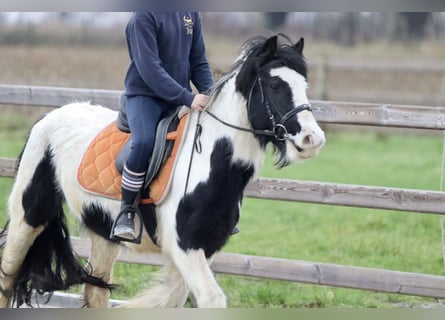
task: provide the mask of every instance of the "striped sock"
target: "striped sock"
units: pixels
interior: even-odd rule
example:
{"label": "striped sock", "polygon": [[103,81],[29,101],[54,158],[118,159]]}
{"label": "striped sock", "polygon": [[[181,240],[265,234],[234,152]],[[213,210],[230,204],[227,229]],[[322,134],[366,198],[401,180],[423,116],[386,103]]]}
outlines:
{"label": "striped sock", "polygon": [[137,194],[141,189],[144,183],[145,176],[145,172],[135,172],[128,169],[125,164],[122,176],[122,199],[124,203],[129,204],[133,204]]}

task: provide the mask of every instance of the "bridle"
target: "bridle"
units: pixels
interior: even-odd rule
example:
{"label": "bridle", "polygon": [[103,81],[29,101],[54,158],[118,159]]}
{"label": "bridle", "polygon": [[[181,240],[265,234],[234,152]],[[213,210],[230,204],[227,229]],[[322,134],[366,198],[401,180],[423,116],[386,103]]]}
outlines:
{"label": "bridle", "polygon": [[[288,133],[285,124],[290,118],[305,110],[312,112],[312,107],[309,103],[302,104],[282,115],[279,121],[277,122],[273,113],[272,108],[275,112],[280,113],[270,98],[270,96],[262,81],[261,75],[259,71],[249,91],[247,106],[249,116],[252,105],[252,98],[255,87],[258,83],[261,96],[261,102],[265,107],[271,124],[272,130],[262,130],[246,128],[231,124],[223,120],[207,109],[207,108],[203,111],[222,124],[234,129],[246,132],[249,132],[256,135],[272,137],[278,141],[285,141],[288,137]],[[202,127],[200,123],[200,119],[202,112],[199,112],[195,131],[194,142],[194,147],[192,147],[184,192],[184,197],[187,191],[190,173],[195,150],[196,148],[196,152],[201,153],[202,149],[200,141],[200,137],[202,133]]]}
{"label": "bridle", "polygon": [[229,123],[221,119],[205,108],[205,112],[221,123],[227,126],[238,130],[252,133],[258,135],[273,137],[278,141],[283,141],[288,139],[288,132],[285,125],[287,121],[300,112],[306,110],[312,112],[312,107],[309,103],[302,104],[282,115],[278,123],[272,110],[280,114],[279,109],[278,109],[270,98],[270,94],[264,85],[259,71],[249,91],[247,103],[248,114],[251,114],[253,91],[258,84],[261,95],[261,103],[265,108],[268,114],[272,129],[260,130],[241,127]]}

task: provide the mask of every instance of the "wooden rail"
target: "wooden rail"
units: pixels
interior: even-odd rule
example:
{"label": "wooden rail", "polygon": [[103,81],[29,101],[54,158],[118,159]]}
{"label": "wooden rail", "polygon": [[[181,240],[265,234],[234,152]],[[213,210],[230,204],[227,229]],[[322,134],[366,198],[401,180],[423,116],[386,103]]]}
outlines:
{"label": "wooden rail", "polygon": [[[247,185],[245,192],[245,196],[253,198],[304,202],[331,205],[362,207],[410,212],[428,213],[437,214],[445,214],[445,193],[443,192],[411,189],[380,187],[361,185],[344,184],[310,181],[262,178],[258,178]],[[0,176],[15,177],[15,164],[16,160],[11,158],[0,158]]]}
{"label": "wooden rail", "polygon": [[[352,288],[370,291],[376,291],[397,294],[411,295],[434,298],[445,298],[445,277],[424,274],[358,267],[275,258],[228,253],[217,253],[210,268],[215,272],[225,274],[238,275],[269,279],[282,280],[337,287]],[[147,265],[162,266],[165,262],[162,256],[158,254],[142,255],[126,251],[122,251],[118,258],[119,262]],[[80,307],[82,303],[79,295],[70,295],[58,293],[50,302],[50,306],[59,307]],[[87,258],[89,254],[89,241],[72,236],[72,244],[78,256]],[[47,299],[44,297],[36,300],[42,307]],[[113,306],[119,305],[123,301],[111,300]]]}
{"label": "wooden rail", "polygon": [[[445,298],[445,277],[415,273],[358,267],[275,258],[221,252],[217,253],[211,266],[212,270],[218,273],[247,276],[279,280],[291,281],[348,288],[356,288],[373,291],[438,298]],[[164,264],[164,259],[160,254],[142,255],[123,250],[119,256],[118,260],[122,262],[160,266]],[[73,237],[72,242],[77,253],[83,257],[88,257],[89,251],[89,241]]]}
{"label": "wooden rail", "polygon": [[345,102],[315,101],[310,101],[314,108],[314,113],[317,121],[324,123],[329,123],[355,125],[381,126],[390,127],[443,130],[445,128],[445,109],[441,107],[416,106],[384,104],[358,103]]}
{"label": "wooden rail", "polygon": [[15,175],[15,164],[16,160],[11,158],[8,158],[0,157],[0,176],[9,177],[14,177]]}
{"label": "wooden rail", "polygon": [[245,193],[246,196],[256,198],[293,201],[346,206],[363,207],[381,209],[426,213],[445,214],[445,207],[443,206],[445,199],[445,192],[410,189],[381,187],[363,185],[341,184],[323,182],[260,178],[248,184]]}
{"label": "wooden rail", "polygon": [[121,92],[113,90],[98,90],[82,89],[64,88],[37,86],[5,85],[0,85],[0,104],[21,105],[38,106],[59,107],[70,102],[88,101],[94,104],[101,104],[112,109],[117,109],[117,103]]}
{"label": "wooden rail", "polygon": [[[313,106],[315,116],[319,122],[326,123],[395,127],[410,128],[435,129],[445,129],[445,112],[444,108],[438,107],[416,106],[343,102],[323,101],[313,100],[311,102]],[[116,109],[120,91],[108,90],[72,89],[64,88],[29,86],[5,85],[0,85],[0,104],[58,107],[65,104],[78,101],[89,101],[94,104],[99,104],[108,107],[112,109]]]}

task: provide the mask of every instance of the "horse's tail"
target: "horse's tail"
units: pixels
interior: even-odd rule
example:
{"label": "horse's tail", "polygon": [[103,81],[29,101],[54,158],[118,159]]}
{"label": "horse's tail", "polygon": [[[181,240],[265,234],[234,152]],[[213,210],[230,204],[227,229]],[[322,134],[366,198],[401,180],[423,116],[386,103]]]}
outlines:
{"label": "horse's tail", "polygon": [[73,285],[86,283],[111,290],[113,286],[105,282],[101,279],[93,276],[81,264],[78,258],[75,254],[71,246],[69,234],[62,208],[60,209],[58,217],[53,219],[44,230],[36,239],[31,246],[17,275],[13,291],[13,301],[19,306],[24,303],[31,305],[33,292],[41,294],[58,290],[65,290]]}
{"label": "horse's tail", "polygon": [[[111,286],[99,278],[93,276],[81,265],[72,248],[63,210],[64,195],[57,178],[53,150],[50,144],[49,133],[42,120],[35,124],[19,157],[17,163],[18,167],[16,180],[9,199],[10,224],[7,233],[16,235],[7,240],[6,246],[9,246],[9,255],[16,255],[11,260],[21,261],[16,257],[23,254],[23,262],[14,274],[15,279],[12,291],[12,297],[17,306],[24,303],[31,305],[31,299],[34,292],[41,294],[58,290],[64,290],[73,285],[86,283],[105,288],[111,288]],[[15,246],[20,252],[10,252]],[[31,236],[29,226],[33,231]],[[9,260],[9,256],[4,258]]]}

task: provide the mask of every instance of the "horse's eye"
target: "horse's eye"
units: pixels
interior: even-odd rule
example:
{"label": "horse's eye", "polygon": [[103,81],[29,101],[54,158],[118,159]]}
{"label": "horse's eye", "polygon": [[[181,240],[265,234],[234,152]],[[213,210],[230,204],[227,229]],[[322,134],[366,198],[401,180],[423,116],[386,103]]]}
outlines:
{"label": "horse's eye", "polygon": [[282,87],[280,83],[272,83],[270,86],[272,90],[277,91]]}

